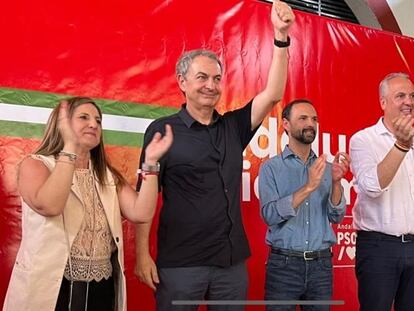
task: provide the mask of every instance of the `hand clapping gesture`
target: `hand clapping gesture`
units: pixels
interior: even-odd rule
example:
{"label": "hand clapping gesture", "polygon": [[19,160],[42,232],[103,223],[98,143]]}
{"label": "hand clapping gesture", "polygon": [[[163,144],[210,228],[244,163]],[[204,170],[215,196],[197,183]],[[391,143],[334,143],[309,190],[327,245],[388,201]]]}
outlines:
{"label": "hand clapping gesture", "polygon": [[165,125],[165,135],[163,136],[158,132],[154,134],[153,138],[149,144],[146,148],[145,155],[145,162],[150,163],[154,163],[158,161],[167,151],[170,147],[173,141],[173,135],[172,130],[170,125]]}
{"label": "hand clapping gesture", "polygon": [[71,126],[69,114],[69,110],[68,103],[66,100],[64,100],[60,102],[59,106],[59,113],[57,122],[57,126],[62,137],[65,148],[64,149],[68,150],[75,151],[76,148],[78,144],[78,139],[75,134]]}
{"label": "hand clapping gesture", "polygon": [[348,172],[350,163],[350,158],[348,154],[344,152],[337,152],[334,158],[334,160],[332,164],[332,181],[335,182],[339,182],[345,175]]}
{"label": "hand clapping gesture", "polygon": [[326,156],[327,155],[323,154],[321,156],[316,159],[309,169],[309,173],[308,180],[307,184],[310,190],[313,191],[318,188],[320,184],[323,177],[326,166]]}
{"label": "hand clapping gesture", "polygon": [[411,148],[413,143],[414,132],[414,128],[413,126],[414,120],[412,116],[410,115],[406,115],[404,116],[400,116],[392,120],[393,130],[396,139],[398,143],[402,146],[407,148]]}

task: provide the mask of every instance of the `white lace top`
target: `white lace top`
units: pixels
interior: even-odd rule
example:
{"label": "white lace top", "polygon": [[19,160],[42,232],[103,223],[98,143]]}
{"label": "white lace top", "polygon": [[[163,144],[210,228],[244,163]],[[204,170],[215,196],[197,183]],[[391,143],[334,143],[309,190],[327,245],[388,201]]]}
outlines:
{"label": "white lace top", "polygon": [[[70,261],[67,262],[64,273],[65,279],[77,281],[90,281],[94,280],[100,282],[103,278],[107,279],[112,275],[111,254],[115,251],[116,247],[111,234],[104,210],[94,186],[93,173],[88,169],[75,169],[75,178],[81,193],[84,205],[84,218],[80,229],[72,245],[70,255]],[[70,263],[72,267],[70,270]]]}

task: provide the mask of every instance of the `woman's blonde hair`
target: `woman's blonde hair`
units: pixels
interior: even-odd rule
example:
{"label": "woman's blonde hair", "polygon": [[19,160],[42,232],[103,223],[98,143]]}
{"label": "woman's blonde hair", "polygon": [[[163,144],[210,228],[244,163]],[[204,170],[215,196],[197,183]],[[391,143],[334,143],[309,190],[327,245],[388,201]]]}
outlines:
{"label": "woman's blonde hair", "polygon": [[[45,133],[39,147],[33,153],[46,156],[54,155],[56,158],[58,154],[64,148],[64,143],[58,127],[58,120],[61,103],[59,103],[53,110],[46,125]],[[117,186],[123,185],[127,182],[120,173],[113,167],[110,164],[105,153],[103,141],[103,133],[102,131],[99,144],[90,151],[91,159],[93,166],[94,175],[96,176],[100,185],[104,185],[107,181],[106,169],[108,168],[111,172],[116,182]],[[66,100],[68,104],[69,119],[73,116],[74,110],[78,107],[84,104],[92,104],[97,110],[101,119],[102,119],[102,113],[98,105],[89,97],[73,97]]]}

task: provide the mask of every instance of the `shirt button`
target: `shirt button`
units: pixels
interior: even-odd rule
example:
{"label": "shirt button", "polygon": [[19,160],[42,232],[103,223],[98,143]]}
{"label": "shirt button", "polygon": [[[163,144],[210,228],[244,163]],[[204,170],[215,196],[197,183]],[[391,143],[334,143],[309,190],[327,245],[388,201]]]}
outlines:
{"label": "shirt button", "polygon": [[309,205],[309,202],[307,201],[304,203],[307,205]]}
{"label": "shirt button", "polygon": [[228,193],[228,189],[226,189],[228,188],[224,189],[225,193]]}
{"label": "shirt button", "polygon": [[309,224],[309,221],[306,221],[306,224]]}
{"label": "shirt button", "polygon": [[119,237],[116,237],[115,240],[117,244],[119,241]]}
{"label": "shirt button", "polygon": [[306,239],[305,244],[308,244],[308,240],[307,241]]}

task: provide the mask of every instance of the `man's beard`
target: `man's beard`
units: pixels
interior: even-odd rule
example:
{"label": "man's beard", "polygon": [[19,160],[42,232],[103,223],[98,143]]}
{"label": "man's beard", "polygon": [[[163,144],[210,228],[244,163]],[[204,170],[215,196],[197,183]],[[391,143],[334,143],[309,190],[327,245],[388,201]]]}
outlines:
{"label": "man's beard", "polygon": [[306,128],[299,132],[292,133],[292,137],[296,139],[298,141],[304,144],[312,144],[316,137],[316,130],[313,128]]}

